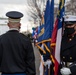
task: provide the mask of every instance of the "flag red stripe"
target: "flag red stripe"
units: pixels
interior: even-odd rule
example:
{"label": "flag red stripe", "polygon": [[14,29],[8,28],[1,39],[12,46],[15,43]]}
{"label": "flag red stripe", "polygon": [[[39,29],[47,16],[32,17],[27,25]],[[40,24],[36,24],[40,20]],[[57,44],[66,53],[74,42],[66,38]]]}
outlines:
{"label": "flag red stripe", "polygon": [[55,23],[54,27],[55,26],[52,33],[52,37],[51,44],[56,43],[57,32],[58,26],[58,19],[56,19]]}

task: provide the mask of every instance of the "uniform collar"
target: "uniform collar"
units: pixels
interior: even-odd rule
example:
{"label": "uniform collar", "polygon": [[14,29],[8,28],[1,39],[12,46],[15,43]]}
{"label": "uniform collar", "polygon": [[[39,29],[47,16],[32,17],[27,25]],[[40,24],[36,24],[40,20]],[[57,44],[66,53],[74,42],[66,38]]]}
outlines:
{"label": "uniform collar", "polygon": [[8,30],[15,30],[19,31],[19,29],[17,28],[11,28]]}

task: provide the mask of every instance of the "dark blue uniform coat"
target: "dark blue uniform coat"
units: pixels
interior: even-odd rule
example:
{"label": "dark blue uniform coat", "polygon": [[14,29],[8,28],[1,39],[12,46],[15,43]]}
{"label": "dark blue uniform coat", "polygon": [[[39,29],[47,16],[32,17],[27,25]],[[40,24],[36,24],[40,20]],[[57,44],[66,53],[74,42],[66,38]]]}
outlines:
{"label": "dark blue uniform coat", "polygon": [[35,59],[32,45],[29,39],[24,35],[20,33],[16,30],[11,30],[6,33],[0,36],[0,71],[4,73],[25,73],[27,75],[35,75]]}
{"label": "dark blue uniform coat", "polygon": [[61,46],[61,62],[72,62],[72,65],[68,66],[70,69],[72,73],[72,75],[76,75],[76,34],[75,36],[71,38],[71,41],[70,40],[70,38],[66,37],[68,36],[63,36]]}

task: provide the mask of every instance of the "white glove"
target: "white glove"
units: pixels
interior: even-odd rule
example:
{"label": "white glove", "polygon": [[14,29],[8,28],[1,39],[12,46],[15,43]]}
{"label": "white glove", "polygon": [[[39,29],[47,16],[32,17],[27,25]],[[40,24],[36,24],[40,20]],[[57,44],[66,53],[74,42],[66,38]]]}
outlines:
{"label": "white glove", "polygon": [[44,62],[44,66],[48,65],[48,69],[49,69],[51,64],[52,64],[51,60],[48,60]]}
{"label": "white glove", "polygon": [[69,68],[65,67],[63,67],[60,71],[62,75],[67,75],[71,74],[71,72]]}

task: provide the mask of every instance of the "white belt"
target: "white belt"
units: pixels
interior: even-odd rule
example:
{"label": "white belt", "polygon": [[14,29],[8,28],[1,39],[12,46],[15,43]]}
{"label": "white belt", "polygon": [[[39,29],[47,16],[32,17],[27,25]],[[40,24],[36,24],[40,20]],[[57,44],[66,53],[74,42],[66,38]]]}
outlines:
{"label": "white belt", "polygon": [[68,66],[67,67],[71,65],[72,64],[74,63],[72,62],[63,62],[64,66]]}

